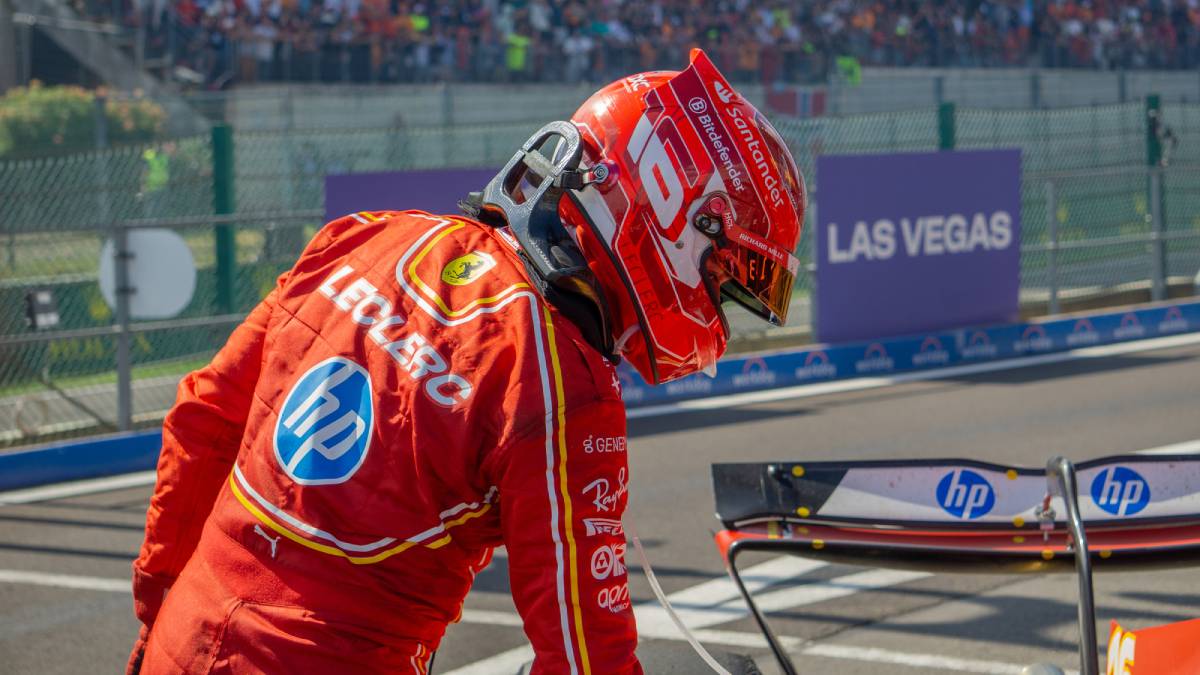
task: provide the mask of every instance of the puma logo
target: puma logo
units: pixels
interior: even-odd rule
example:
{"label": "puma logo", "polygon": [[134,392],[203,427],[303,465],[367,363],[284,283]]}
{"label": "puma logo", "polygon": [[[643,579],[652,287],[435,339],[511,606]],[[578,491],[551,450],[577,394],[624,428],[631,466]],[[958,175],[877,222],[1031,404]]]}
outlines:
{"label": "puma logo", "polygon": [[254,528],[254,531],[268,541],[270,545],[271,556],[274,560],[276,556],[278,543],[282,536],[270,537],[260,525],[256,524]]}

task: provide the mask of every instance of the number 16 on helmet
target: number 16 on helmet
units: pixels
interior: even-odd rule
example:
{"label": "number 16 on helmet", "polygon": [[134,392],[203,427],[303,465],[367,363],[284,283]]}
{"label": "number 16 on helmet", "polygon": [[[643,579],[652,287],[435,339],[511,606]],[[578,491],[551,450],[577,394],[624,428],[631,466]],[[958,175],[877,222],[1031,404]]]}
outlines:
{"label": "number 16 on helmet", "polygon": [[798,267],[793,251],[798,241],[807,204],[804,181],[780,135],[751,104],[735,91],[701,50],[693,50],[689,67],[680,72],[651,72],[627,77],[598,91],[570,119],[580,132],[583,148],[581,166],[596,178],[582,190],[569,190],[559,204],[560,217],[578,244],[603,291],[610,312],[615,351],[654,385],[701,371],[711,371],[725,349],[730,332],[720,304],[732,300],[775,326],[784,324]]}

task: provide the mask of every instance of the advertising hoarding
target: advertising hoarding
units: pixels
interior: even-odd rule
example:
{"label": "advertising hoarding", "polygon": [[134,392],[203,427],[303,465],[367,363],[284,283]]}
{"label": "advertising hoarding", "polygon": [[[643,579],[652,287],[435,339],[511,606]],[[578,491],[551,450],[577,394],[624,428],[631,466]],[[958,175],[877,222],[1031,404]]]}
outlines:
{"label": "advertising hoarding", "polygon": [[327,221],[360,211],[390,210],[420,210],[435,214],[458,214],[457,201],[472,191],[481,191],[490,179],[497,173],[497,169],[477,169],[456,169],[360,173],[327,176],[325,182],[325,212]]}
{"label": "advertising hoarding", "polygon": [[1020,154],[1018,149],[878,155],[820,156],[817,162],[817,217],[816,328],[821,342],[843,342],[1016,320],[1018,313],[1020,246]]}

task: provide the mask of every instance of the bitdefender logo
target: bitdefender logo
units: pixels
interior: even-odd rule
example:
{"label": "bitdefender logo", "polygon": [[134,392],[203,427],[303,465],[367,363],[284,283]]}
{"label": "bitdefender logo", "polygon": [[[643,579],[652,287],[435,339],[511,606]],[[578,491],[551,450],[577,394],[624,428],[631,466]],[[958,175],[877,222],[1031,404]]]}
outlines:
{"label": "bitdefender logo", "polygon": [[1118,466],[1106,469],[1096,476],[1091,485],[1091,497],[1098,507],[1115,516],[1126,516],[1133,515],[1143,510],[1150,501],[1151,491],[1145,479],[1135,471],[1126,467]]}
{"label": "bitdefender logo", "polygon": [[992,510],[995,504],[995,492],[989,482],[978,473],[967,469],[956,469],[945,475],[938,484],[936,490],[937,501],[943,510],[957,518],[971,520],[982,517]]}
{"label": "bitdefender logo", "polygon": [[688,103],[689,110],[698,115],[703,114],[707,111],[708,105],[706,101],[698,96],[690,99]]}

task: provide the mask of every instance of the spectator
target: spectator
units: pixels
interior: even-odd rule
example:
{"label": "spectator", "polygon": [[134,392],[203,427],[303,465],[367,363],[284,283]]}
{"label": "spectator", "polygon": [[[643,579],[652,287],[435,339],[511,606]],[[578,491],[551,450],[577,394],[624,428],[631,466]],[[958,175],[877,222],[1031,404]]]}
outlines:
{"label": "spectator", "polygon": [[570,83],[578,83],[584,81],[589,71],[591,53],[594,47],[592,39],[578,28],[574,28],[564,41],[563,46],[563,52],[566,59],[566,81]]}
{"label": "spectator", "polygon": [[527,69],[530,46],[532,39],[528,34],[530,30],[527,23],[521,25],[507,35],[505,39],[506,44],[505,59],[509,82],[521,82],[527,79]]}
{"label": "spectator", "polygon": [[117,5],[99,0],[70,0],[77,10],[98,20],[113,20],[114,7],[124,7],[123,24],[149,26],[148,44],[155,49],[175,48],[174,62],[192,64],[216,88],[232,80],[419,81],[455,79],[529,81],[608,81],[625,73],[677,64],[692,46],[704,46],[735,79],[800,82],[824,80],[838,57],[850,57],[865,66],[1116,68],[1194,69],[1200,66],[1200,0],[810,0],[203,0],[137,0]]}

